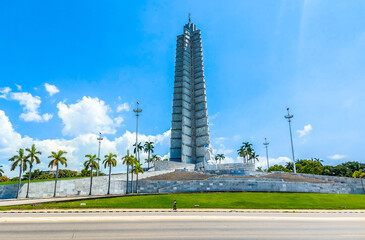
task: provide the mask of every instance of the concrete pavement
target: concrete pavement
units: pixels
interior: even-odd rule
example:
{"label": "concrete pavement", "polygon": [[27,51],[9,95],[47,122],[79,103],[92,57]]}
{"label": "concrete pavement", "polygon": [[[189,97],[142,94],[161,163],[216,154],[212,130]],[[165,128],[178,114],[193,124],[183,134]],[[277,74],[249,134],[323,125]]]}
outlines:
{"label": "concrete pavement", "polygon": [[125,239],[256,239],[364,239],[365,233],[365,217],[363,213],[328,213],[324,212],[318,213],[273,213],[265,212],[261,213],[249,212],[133,212],[102,212],[80,213],[4,213],[0,214],[0,235],[2,239]]}

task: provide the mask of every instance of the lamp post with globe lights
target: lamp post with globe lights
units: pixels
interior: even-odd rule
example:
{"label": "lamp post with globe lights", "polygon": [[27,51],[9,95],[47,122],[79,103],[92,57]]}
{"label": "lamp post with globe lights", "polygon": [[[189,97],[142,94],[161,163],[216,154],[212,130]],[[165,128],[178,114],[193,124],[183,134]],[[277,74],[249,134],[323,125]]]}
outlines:
{"label": "lamp post with globe lights", "polygon": [[[136,143],[135,145],[136,149],[135,154],[135,158],[139,161],[138,157],[139,157],[138,151],[139,153],[138,144],[138,119],[142,111],[143,110],[139,108],[139,103],[137,100],[137,108],[132,110],[136,113]],[[131,191],[133,194],[133,170],[134,164],[132,161],[132,163],[131,170],[132,168],[131,177]],[[128,186],[127,187],[128,189]]]}
{"label": "lamp post with globe lights", "polygon": [[293,115],[290,114],[289,109],[288,107],[287,109],[288,115],[283,116],[288,120],[289,125],[290,137],[291,141],[292,155],[293,163],[294,173],[296,173],[296,167],[295,162],[294,149],[292,137],[291,122],[292,117],[293,119]]}
{"label": "lamp post with globe lights", "polygon": [[135,156],[137,160],[138,155],[137,154],[138,150],[139,152],[138,145],[138,118],[140,115],[139,113],[143,112],[141,111],[143,110],[139,108],[139,103],[137,100],[137,108],[132,110],[136,113],[136,154],[135,152],[136,156]]}
{"label": "lamp post with globe lights", "polygon": [[101,142],[103,139],[101,136],[101,132],[99,132],[99,137],[96,139],[99,141],[98,156],[98,162],[99,168],[97,170],[97,176],[99,176],[100,166],[100,156]]}
{"label": "lamp post with globe lights", "polygon": [[267,169],[269,169],[269,162],[268,153],[268,149],[269,141],[268,143],[266,138],[265,137],[265,142],[262,144],[265,146],[266,150],[267,166]]}

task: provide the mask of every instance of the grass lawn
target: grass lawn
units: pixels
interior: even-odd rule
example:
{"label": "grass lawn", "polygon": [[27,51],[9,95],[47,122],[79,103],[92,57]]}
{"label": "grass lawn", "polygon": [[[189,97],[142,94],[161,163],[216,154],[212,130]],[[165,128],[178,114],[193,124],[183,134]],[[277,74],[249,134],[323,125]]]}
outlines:
{"label": "grass lawn", "polygon": [[[25,205],[27,206],[0,207],[0,210],[19,209],[61,209],[104,208],[172,208],[173,200],[176,199],[178,208],[194,208],[194,205],[198,205],[202,208],[248,209],[345,209],[365,209],[365,195],[339,194],[296,193],[259,193],[246,192],[242,193],[200,193],[178,194],[154,195],[120,197],[89,200],[85,200],[70,202],[43,204],[39,206]],[[80,203],[86,203],[86,206],[80,206]]]}

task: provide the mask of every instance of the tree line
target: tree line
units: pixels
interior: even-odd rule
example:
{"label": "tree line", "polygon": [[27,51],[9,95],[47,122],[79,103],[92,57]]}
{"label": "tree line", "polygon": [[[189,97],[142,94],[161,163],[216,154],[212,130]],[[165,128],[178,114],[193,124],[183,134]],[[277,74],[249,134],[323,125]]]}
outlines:
{"label": "tree line", "polygon": [[[84,168],[79,175],[76,171],[62,169],[58,169],[62,166],[67,167],[66,151],[59,150],[58,152],[53,152],[47,157],[51,159],[47,167],[56,169],[54,175],[49,173],[49,171],[41,171],[37,169],[31,172],[35,165],[41,163],[40,158],[41,152],[36,149],[35,144],[34,144],[29,148],[20,148],[14,156],[9,159],[11,163],[11,171],[13,171],[17,168],[19,168],[19,177],[17,177],[18,184],[16,197],[18,198],[19,196],[20,187],[23,173],[25,173],[22,178],[28,180],[26,198],[29,198],[30,179],[55,179],[53,196],[56,197],[57,191],[57,183],[59,176],[64,177],[79,177],[90,176],[90,184],[89,195],[92,195],[92,189],[93,177],[100,168],[99,163],[100,159],[95,155],[89,154],[84,155],[87,160],[83,163]],[[127,182],[126,193],[133,192],[133,176],[136,175],[136,187],[138,190],[138,174],[145,172],[139,159],[140,151],[144,151],[148,154],[148,158],[144,161],[148,164],[148,170],[150,167],[150,163],[154,163],[161,160],[161,157],[152,154],[154,151],[154,142],[146,142],[145,144],[139,143],[138,145],[134,144],[134,153],[136,154],[137,158],[129,154],[129,149],[126,155],[121,158],[123,164],[127,166]],[[109,169],[108,178],[107,194],[110,194],[111,172],[112,168],[117,166],[117,155],[113,153],[106,154],[102,162],[105,169]],[[9,181],[11,180],[4,175],[3,166],[0,165],[0,182]],[[129,173],[131,173],[131,179],[129,182]],[[129,192],[129,184],[131,189]]]}
{"label": "tree line", "polygon": [[[316,158],[309,159],[299,159],[294,162],[296,167],[297,173],[303,173],[312,174],[333,176],[346,177],[364,177],[365,173],[363,173],[363,169],[365,168],[365,164],[354,161],[350,161],[333,166],[329,165],[322,165],[323,160]],[[284,165],[286,166],[276,164],[270,167],[267,171],[270,172],[276,171],[289,172],[293,172],[294,166],[292,162],[289,162]],[[260,168],[259,170],[263,171]]]}

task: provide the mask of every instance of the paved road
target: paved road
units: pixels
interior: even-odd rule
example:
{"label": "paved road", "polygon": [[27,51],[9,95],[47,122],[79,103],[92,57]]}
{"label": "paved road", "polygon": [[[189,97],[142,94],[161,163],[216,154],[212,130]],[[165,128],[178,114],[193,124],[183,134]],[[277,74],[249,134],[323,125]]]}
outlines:
{"label": "paved road", "polygon": [[8,240],[13,239],[119,239],[297,239],[365,239],[365,217],[363,213],[262,213],[228,212],[156,212],[152,213],[146,212],[127,212],[123,213],[113,212],[109,213],[97,212],[93,213],[0,213],[0,238]]}

